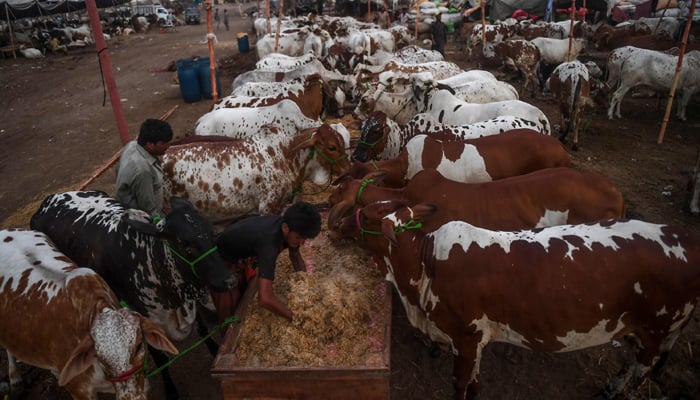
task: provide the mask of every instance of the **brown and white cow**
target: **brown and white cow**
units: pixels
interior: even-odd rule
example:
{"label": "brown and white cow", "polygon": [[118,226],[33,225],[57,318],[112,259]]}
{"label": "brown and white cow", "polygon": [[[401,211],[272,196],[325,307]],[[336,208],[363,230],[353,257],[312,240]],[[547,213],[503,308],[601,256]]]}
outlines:
{"label": "brown and white cow", "polygon": [[221,99],[212,106],[212,111],[224,108],[232,108],[268,106],[278,103],[283,100],[287,99],[295,102],[304,116],[311,119],[319,119],[324,111],[329,116],[336,116],[338,112],[338,105],[335,99],[333,90],[318,72],[306,77],[304,81],[303,88],[300,92],[286,95],[281,95],[254,97],[235,95],[228,96]]}
{"label": "brown and white cow", "polygon": [[[625,337],[631,338],[637,354],[606,389],[613,398],[635,388],[652,369],[657,372],[695,309],[700,292],[700,241],[681,228],[632,220],[613,220],[592,224],[568,225],[521,231],[492,231],[460,221],[450,221],[430,233],[420,229],[420,225],[435,208],[427,204],[401,208],[390,214],[393,204],[382,202],[358,210],[358,216],[344,219],[344,232],[353,231],[373,255],[386,279],[395,284],[410,322],[434,341],[448,344],[454,355],[453,373],[457,398],[472,398],[478,392],[480,363],[484,347],[492,342],[504,342],[536,351],[563,352],[585,349]],[[381,237],[372,233],[382,231]]]}
{"label": "brown and white cow", "polygon": [[479,23],[473,26],[467,40],[467,54],[471,55],[473,48],[483,43],[482,40],[485,36],[486,43],[496,43],[506,41],[516,34],[518,29],[516,25],[512,25],[500,23],[483,25]]}
{"label": "brown and white cow", "polygon": [[[537,76],[540,60],[540,55],[538,47],[531,42],[526,40],[511,40],[492,44],[495,56],[501,59],[504,65],[522,73],[524,81],[521,91],[521,97],[524,97],[525,91],[530,83],[532,84],[531,89],[531,95],[533,98],[536,88]],[[485,49],[485,54],[488,54]]]}
{"label": "brown and white cow", "polygon": [[22,381],[15,364],[15,358],[27,364],[50,370],[75,400],[96,400],[98,392],[116,393],[116,398],[122,400],[147,400],[148,385],[146,378],[146,344],[176,355],[178,351],[161,329],[148,319],[119,305],[117,298],[104,280],[92,270],[79,267],[56,248],[49,238],[41,232],[11,229],[0,231],[0,320],[0,346],[8,352],[10,384],[16,388]]}
{"label": "brown and white cow", "polygon": [[576,60],[570,62],[566,62],[557,66],[550,77],[547,82],[547,86],[552,93],[554,97],[559,103],[561,118],[561,123],[560,140],[565,141],[567,134],[572,130],[574,135],[573,144],[573,150],[578,150],[578,140],[580,125],[582,114],[586,106],[594,106],[591,96],[591,89],[593,81],[589,74],[589,70],[584,64]]}
{"label": "brown and white cow", "polygon": [[179,146],[171,146],[163,157],[164,189],[166,196],[175,195],[188,198],[202,215],[212,221],[226,221],[253,214],[265,215],[279,213],[305,179],[320,185],[329,183],[332,174],[349,166],[346,150],[349,146],[349,133],[340,125],[329,126],[325,124],[309,135],[301,134],[290,138],[275,127],[265,125],[257,136],[238,140],[191,143]]}
{"label": "brown and white cow", "polygon": [[528,173],[539,169],[571,166],[571,157],[556,138],[531,131],[524,130],[520,132],[507,133],[468,140],[443,142],[424,135],[417,135],[409,141],[398,157],[389,160],[363,163],[355,162],[349,169],[344,171],[339,179],[346,175],[359,179],[376,170],[387,170],[387,175],[383,181],[389,187],[403,187],[418,172],[426,168],[436,169],[446,178],[460,182],[470,183],[485,182]]}
{"label": "brown and white cow", "polygon": [[483,183],[462,183],[447,179],[434,169],[425,169],[419,172],[401,189],[381,187],[367,182],[380,182],[385,171],[377,171],[360,180],[344,177],[329,197],[330,210],[328,226],[332,228],[337,220],[355,207],[361,207],[377,201],[390,200],[402,200],[411,205],[430,202],[437,206],[436,213],[422,226],[428,231],[436,229],[442,224],[452,220],[461,220],[484,228],[496,230],[511,230],[535,228],[558,225],[583,223],[623,217],[624,202],[621,193],[609,179],[599,174],[582,172],[567,167],[543,169],[526,174]]}

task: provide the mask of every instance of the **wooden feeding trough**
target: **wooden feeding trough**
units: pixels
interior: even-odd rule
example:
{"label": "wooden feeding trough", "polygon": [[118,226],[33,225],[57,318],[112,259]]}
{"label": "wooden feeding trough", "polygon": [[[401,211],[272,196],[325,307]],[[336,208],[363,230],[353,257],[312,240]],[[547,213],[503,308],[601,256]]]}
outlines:
{"label": "wooden feeding trough", "polygon": [[[364,289],[372,293],[360,293],[360,297],[371,296],[373,322],[368,325],[366,321],[344,321],[345,326],[373,332],[369,341],[373,343],[367,355],[362,355],[349,365],[338,365],[338,362],[345,362],[345,358],[338,356],[326,365],[324,357],[316,357],[314,362],[301,365],[272,365],[277,361],[252,362],[248,343],[267,340],[263,338],[267,331],[276,329],[268,326],[256,326],[260,318],[272,318],[283,330],[292,324],[258,307],[256,285],[252,280],[237,308],[236,314],[242,321],[229,327],[211,370],[212,377],[219,382],[224,399],[322,399],[327,400],[390,399],[391,293],[391,286],[375,274],[370,285]],[[275,283],[276,287],[284,285],[285,281],[298,279],[307,280],[306,276],[319,275],[318,271],[326,267],[318,267],[313,274],[298,275],[289,279],[284,276],[282,270],[292,268],[282,268],[278,265]],[[277,342],[284,342],[286,348],[293,347],[296,354],[301,355],[307,351],[304,344],[297,345],[283,333]],[[322,317],[317,321],[310,321],[302,330],[309,340],[309,336],[323,336],[312,330],[323,325],[323,319],[328,317]],[[272,346],[255,349],[252,353],[271,356],[283,350],[274,350],[274,340]],[[342,261],[340,265],[331,265],[333,275],[338,275],[338,269],[348,265]],[[334,330],[342,336],[346,332],[342,327]],[[254,327],[251,332],[246,332],[246,322]],[[348,290],[343,289],[341,302],[345,300]],[[324,351],[326,344],[311,346]],[[343,341],[336,338],[339,352]],[[327,248],[325,243],[320,243],[319,250]],[[332,303],[340,302],[338,298],[331,298]],[[360,262],[365,270],[372,268]],[[321,260],[329,260],[322,253]],[[369,339],[361,338],[363,344]],[[319,302],[317,297],[311,302]],[[280,259],[287,258],[285,253]],[[325,293],[323,297],[332,297]]]}

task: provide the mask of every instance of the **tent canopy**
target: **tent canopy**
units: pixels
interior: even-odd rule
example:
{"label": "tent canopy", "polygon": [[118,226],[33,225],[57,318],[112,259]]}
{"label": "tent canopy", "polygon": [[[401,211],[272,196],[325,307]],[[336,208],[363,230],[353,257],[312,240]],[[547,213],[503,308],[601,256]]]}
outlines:
{"label": "tent canopy", "polygon": [[519,9],[542,17],[544,16],[548,5],[548,0],[488,0],[487,4],[489,7],[488,16],[493,20],[502,20],[511,16],[513,12]]}
{"label": "tent canopy", "polygon": [[[78,11],[86,9],[85,0],[58,0],[54,1],[24,0],[0,0],[0,20],[5,21],[26,18],[34,18],[42,16]],[[116,6],[130,1],[128,0],[94,0],[98,8],[106,8]]]}

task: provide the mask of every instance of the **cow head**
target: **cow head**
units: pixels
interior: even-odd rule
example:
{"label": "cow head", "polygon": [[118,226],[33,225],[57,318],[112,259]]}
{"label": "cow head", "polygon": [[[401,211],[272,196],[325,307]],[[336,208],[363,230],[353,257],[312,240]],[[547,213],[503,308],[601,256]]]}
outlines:
{"label": "cow head", "polygon": [[161,238],[180,266],[188,271],[182,275],[186,276],[191,275],[205,282],[216,291],[225,291],[238,285],[237,277],[228,268],[216,249],[212,225],[200,215],[188,201],[177,197],[170,197],[170,204],[171,210],[164,219],[155,224],[145,222],[130,218],[125,218],[125,222],[141,232]]}
{"label": "cow head", "polygon": [[349,141],[350,133],[340,124],[336,124],[332,127],[327,124],[323,124],[315,132],[308,136],[301,134],[296,136],[285,153],[286,158],[292,158],[302,150],[309,149],[308,162],[305,168],[306,172],[305,177],[318,185],[322,185],[330,182],[333,171],[341,171],[349,167],[348,155],[346,150],[349,146]]}
{"label": "cow head", "polygon": [[372,113],[366,121],[362,125],[360,141],[352,155],[351,159],[363,162],[373,159],[384,150],[386,145],[388,132],[389,128],[386,122],[387,116],[383,111],[377,111]]}

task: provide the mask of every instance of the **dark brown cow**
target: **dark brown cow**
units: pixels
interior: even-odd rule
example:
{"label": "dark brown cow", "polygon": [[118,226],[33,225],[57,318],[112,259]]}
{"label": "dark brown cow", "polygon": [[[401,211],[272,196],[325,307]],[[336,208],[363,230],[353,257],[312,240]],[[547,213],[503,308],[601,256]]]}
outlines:
{"label": "dark brown cow", "polygon": [[632,220],[561,226],[511,232],[486,230],[460,221],[450,221],[430,233],[420,229],[420,225],[435,208],[424,204],[411,208],[403,207],[388,215],[397,205],[382,201],[359,210],[357,215],[343,220],[343,232],[353,232],[373,255],[386,279],[392,282],[398,291],[411,323],[435,341],[447,344],[454,355],[453,375],[458,399],[471,398],[479,389],[479,367],[483,349],[489,342],[505,342],[537,351],[564,352],[584,349],[629,337],[637,354],[606,389],[612,398],[635,388],[651,370],[658,372],[673,345],[694,311],[700,291],[700,242],[681,228]]}
{"label": "dark brown cow", "polygon": [[427,169],[417,173],[403,189],[380,187],[367,182],[380,181],[384,171],[374,172],[362,181],[345,177],[329,197],[329,203],[333,206],[330,212],[328,225],[332,229],[338,219],[356,206],[361,207],[377,201],[388,200],[405,200],[409,206],[429,201],[437,205],[437,212],[425,223],[424,228],[429,231],[450,220],[462,220],[481,227],[497,230],[512,230],[589,222],[623,217],[623,196],[609,179],[599,174],[581,172],[564,167],[543,169],[524,175],[507,178],[491,182],[466,184],[447,179],[434,169]]}
{"label": "dark brown cow", "polygon": [[389,160],[363,163],[356,162],[347,170],[342,173],[341,177],[347,175],[358,179],[375,170],[383,170],[388,171],[383,183],[392,187],[403,187],[418,172],[426,168],[435,168],[448,179],[468,183],[485,182],[528,173],[539,169],[557,167],[566,167],[571,165],[571,157],[556,138],[533,131],[506,133],[469,140],[444,142],[431,138],[426,135],[417,135],[409,141],[398,157]]}

